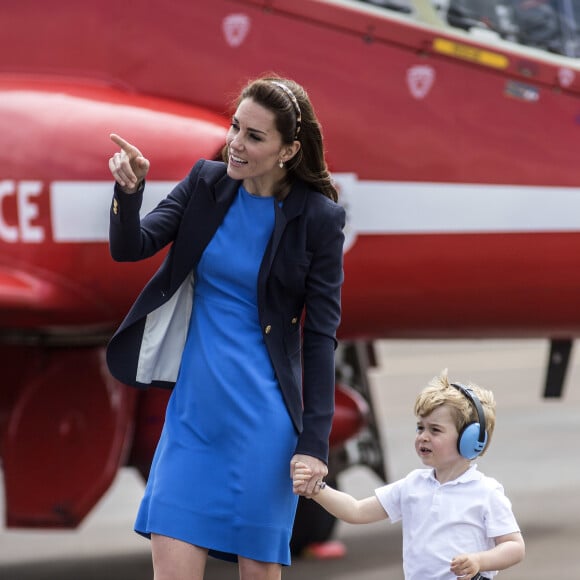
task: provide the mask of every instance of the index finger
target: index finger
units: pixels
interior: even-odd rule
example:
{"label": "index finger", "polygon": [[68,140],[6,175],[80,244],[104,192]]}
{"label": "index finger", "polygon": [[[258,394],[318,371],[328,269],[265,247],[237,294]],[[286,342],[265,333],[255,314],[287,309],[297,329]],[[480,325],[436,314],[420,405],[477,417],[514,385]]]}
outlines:
{"label": "index finger", "polygon": [[131,158],[136,157],[141,155],[141,152],[134,146],[125,140],[117,134],[111,133],[110,135],[110,139],[124,151]]}

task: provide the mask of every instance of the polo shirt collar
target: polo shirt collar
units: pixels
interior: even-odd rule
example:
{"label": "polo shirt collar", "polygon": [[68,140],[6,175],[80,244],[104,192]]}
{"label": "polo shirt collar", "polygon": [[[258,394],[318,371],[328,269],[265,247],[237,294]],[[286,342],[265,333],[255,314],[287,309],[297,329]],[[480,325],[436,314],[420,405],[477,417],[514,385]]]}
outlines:
{"label": "polo shirt collar", "polygon": [[477,464],[472,464],[465,472],[455,479],[450,481],[443,484],[439,483],[435,476],[435,469],[432,469],[427,472],[428,479],[434,482],[438,485],[455,485],[481,479],[482,474],[477,470]]}

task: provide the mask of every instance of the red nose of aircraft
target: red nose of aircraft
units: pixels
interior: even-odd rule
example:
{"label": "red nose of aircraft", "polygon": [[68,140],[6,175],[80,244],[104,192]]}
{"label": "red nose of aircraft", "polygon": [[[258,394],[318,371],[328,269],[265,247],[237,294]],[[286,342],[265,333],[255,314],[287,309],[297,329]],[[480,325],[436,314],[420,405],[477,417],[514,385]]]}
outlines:
{"label": "red nose of aircraft", "polygon": [[114,131],[138,147],[151,162],[149,180],[160,183],[148,189],[143,206],[151,207],[188,173],[196,159],[216,157],[224,142],[228,124],[224,117],[197,107],[134,94],[110,87],[78,82],[33,81],[0,76],[0,148],[3,152],[0,161],[0,309],[4,326],[23,330],[35,328],[74,327],[88,325],[108,327],[116,323],[151,272],[155,264],[139,265],[128,269],[112,263],[107,247],[109,211],[113,184],[108,168],[108,159],[118,149],[108,136]]}

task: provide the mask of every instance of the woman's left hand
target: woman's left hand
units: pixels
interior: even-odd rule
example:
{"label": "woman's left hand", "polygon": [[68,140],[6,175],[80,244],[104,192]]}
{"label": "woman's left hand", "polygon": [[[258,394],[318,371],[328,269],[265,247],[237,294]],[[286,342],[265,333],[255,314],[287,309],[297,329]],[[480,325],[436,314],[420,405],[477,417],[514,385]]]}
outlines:
{"label": "woman's left hand", "polygon": [[303,482],[300,487],[294,489],[294,493],[307,497],[311,497],[315,495],[319,492],[321,483],[322,483],[324,478],[328,473],[327,465],[319,459],[311,456],[301,454],[297,454],[292,457],[290,465],[290,477],[293,478],[295,466],[297,462],[301,462],[307,465],[312,472],[312,477],[308,480]]}

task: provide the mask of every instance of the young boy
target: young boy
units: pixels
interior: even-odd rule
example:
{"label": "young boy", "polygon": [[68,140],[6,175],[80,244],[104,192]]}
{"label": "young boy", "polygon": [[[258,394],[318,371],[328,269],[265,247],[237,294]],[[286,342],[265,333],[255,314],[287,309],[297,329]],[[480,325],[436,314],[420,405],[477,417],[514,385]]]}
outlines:
{"label": "young boy", "polygon": [[479,471],[471,460],[487,451],[495,424],[495,402],[492,392],[473,385],[466,387],[458,383],[450,383],[445,370],[440,377],[435,377],[416,399],[417,434],[415,440],[415,449],[426,469],[416,469],[399,481],[378,488],[373,496],[358,500],[319,481],[313,490],[308,489],[310,471],[304,463],[295,464],[293,476],[295,493],[312,498],[337,518],[350,523],[368,523],[388,518],[393,522],[402,520],[403,536],[403,565],[406,580],[446,580],[491,579],[501,570],[512,566],[524,559],[525,545],[509,501],[499,483]]}

